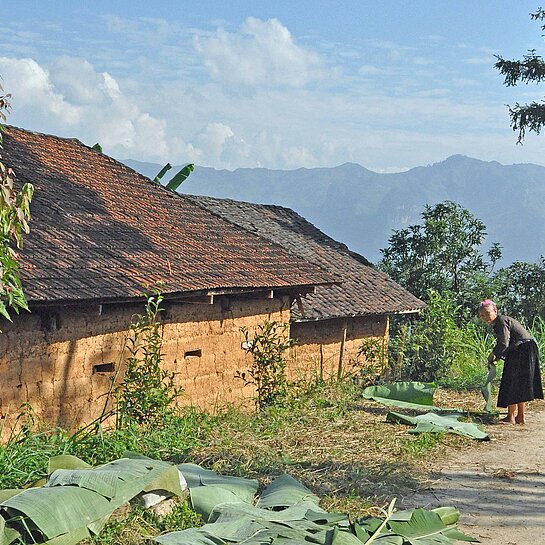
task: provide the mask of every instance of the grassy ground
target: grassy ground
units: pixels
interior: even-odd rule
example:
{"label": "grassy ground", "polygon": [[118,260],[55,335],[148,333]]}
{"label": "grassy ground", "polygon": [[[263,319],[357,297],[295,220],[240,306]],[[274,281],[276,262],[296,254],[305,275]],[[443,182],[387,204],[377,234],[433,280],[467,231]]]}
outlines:
{"label": "grassy ground", "polygon": [[[92,464],[99,464],[121,456],[124,450],[138,451],[150,456],[176,462],[191,461],[223,473],[258,478],[264,486],[276,475],[287,472],[302,482],[322,498],[324,509],[345,512],[354,517],[369,513],[386,504],[394,497],[401,497],[425,485],[429,470],[452,449],[471,448],[471,440],[452,435],[409,435],[407,426],[385,423],[387,409],[361,398],[361,389],[348,383],[319,386],[309,393],[294,396],[285,406],[271,408],[258,415],[229,410],[213,417],[189,411],[183,417],[169,419],[162,429],[145,430],[135,428],[98,434],[95,430],[70,437],[58,430],[39,434],[30,429],[8,445],[0,448],[0,488],[19,487],[43,476],[49,456],[61,453],[75,454]],[[185,505],[180,505],[169,518],[160,521],[150,513],[134,510],[127,521],[111,523],[95,543],[124,545],[146,543],[146,536],[197,525],[200,518]],[[469,410],[482,409],[482,399],[478,393],[460,393],[439,390],[436,396],[436,404]]]}

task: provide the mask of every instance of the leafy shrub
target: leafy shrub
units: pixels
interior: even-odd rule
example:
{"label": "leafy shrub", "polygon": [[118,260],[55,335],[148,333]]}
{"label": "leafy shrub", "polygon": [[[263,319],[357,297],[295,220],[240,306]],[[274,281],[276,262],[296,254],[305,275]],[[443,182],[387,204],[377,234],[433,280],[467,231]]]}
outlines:
{"label": "leafy shrub", "polygon": [[448,293],[443,294],[430,290],[428,294],[429,305],[419,316],[394,325],[389,347],[390,367],[396,379],[405,378],[424,381],[436,381],[446,386],[457,387],[470,387],[482,384],[486,373],[486,360],[495,343],[492,332],[475,317],[471,317],[462,308],[454,302],[454,296]]}
{"label": "leafy shrub", "polygon": [[287,394],[286,360],[284,354],[295,342],[289,338],[288,332],[289,324],[272,321],[266,321],[257,327],[253,336],[250,336],[249,330],[245,327],[241,328],[244,338],[243,349],[252,355],[254,361],[249,371],[237,372],[236,377],[244,380],[246,384],[253,384],[256,388],[256,405],[259,410],[276,403],[280,400],[285,399]]}
{"label": "leafy shrub", "polygon": [[116,388],[116,407],[118,423],[118,427],[130,422],[141,424],[160,425],[165,418],[169,415],[172,402],[181,395],[182,388],[175,384],[175,374],[162,369],[162,337],[160,319],[160,313],[164,310],[161,306],[163,298],[158,291],[153,296],[149,296],[147,300],[144,315],[136,314],[133,318],[126,346],[130,355],[127,361],[126,368],[122,381]]}

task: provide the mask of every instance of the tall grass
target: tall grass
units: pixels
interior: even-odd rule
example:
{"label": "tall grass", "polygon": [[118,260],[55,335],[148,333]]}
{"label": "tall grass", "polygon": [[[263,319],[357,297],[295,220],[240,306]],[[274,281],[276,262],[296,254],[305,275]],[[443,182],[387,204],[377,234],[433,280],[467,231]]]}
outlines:
{"label": "tall grass", "polygon": [[450,349],[453,353],[452,362],[449,369],[439,378],[439,382],[444,386],[456,388],[470,388],[479,386],[483,384],[488,370],[487,363],[487,358],[495,344],[495,340],[491,332],[485,329],[480,323],[469,322],[462,327],[457,327],[451,334],[449,339]]}

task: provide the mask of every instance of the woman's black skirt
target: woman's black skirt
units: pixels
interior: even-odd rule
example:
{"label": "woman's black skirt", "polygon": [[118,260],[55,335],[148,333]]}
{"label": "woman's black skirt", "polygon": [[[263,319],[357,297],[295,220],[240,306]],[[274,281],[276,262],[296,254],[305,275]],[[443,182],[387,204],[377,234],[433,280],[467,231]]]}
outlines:
{"label": "woman's black skirt", "polygon": [[523,402],[530,401],[534,399],[543,399],[543,391],[541,379],[538,350],[535,341],[531,341],[522,343],[505,357],[505,362],[499,392],[497,406],[502,407]]}

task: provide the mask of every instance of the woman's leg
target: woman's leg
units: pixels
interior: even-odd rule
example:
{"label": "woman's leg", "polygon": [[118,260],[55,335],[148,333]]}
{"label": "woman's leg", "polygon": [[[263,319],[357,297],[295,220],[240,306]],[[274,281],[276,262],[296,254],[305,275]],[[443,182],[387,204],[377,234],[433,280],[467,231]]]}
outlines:
{"label": "woman's leg", "polygon": [[526,403],[522,402],[517,404],[518,410],[517,417],[516,415],[515,422],[518,424],[525,424],[525,413]]}
{"label": "woman's leg", "polygon": [[500,420],[500,422],[505,423],[509,423],[513,424],[516,422],[515,417],[515,412],[517,408],[517,404],[510,404],[512,405],[508,405],[508,413],[506,417]]}

